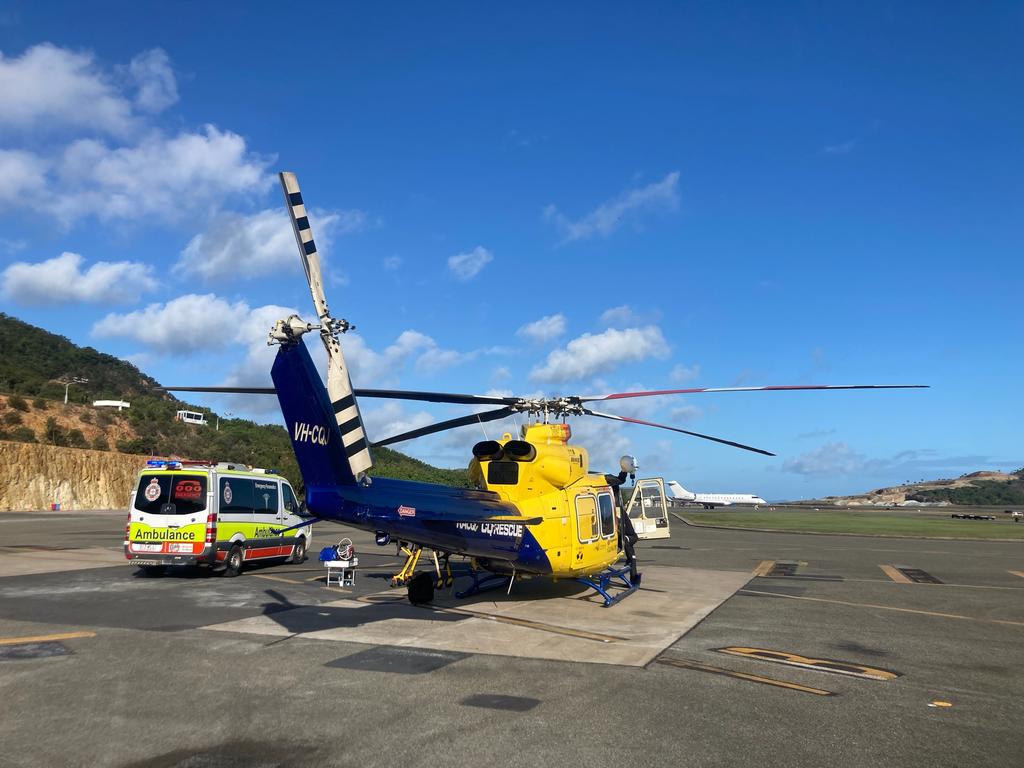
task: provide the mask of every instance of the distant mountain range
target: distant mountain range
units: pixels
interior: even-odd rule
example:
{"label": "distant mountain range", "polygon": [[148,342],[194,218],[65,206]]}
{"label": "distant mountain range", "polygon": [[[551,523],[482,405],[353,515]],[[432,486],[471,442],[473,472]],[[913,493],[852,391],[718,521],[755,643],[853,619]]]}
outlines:
{"label": "distant mountain range", "polygon": [[[221,417],[209,408],[192,405],[157,389],[159,383],[132,364],[89,347],[79,347],[67,339],[0,312],[0,394],[0,420],[0,440],[47,443],[53,445],[197,459],[228,460],[280,470],[295,485],[302,485],[288,435],[282,426],[257,424],[249,420]],[[375,448],[372,475],[468,487],[468,475],[463,469],[441,469],[387,448]],[[175,411],[182,409],[206,413],[210,426],[187,425],[175,420]],[[125,411],[92,407],[91,402],[101,400],[128,400],[132,406]],[[65,387],[59,380],[69,376],[88,379],[88,383],[71,385],[67,407],[63,403]]]}

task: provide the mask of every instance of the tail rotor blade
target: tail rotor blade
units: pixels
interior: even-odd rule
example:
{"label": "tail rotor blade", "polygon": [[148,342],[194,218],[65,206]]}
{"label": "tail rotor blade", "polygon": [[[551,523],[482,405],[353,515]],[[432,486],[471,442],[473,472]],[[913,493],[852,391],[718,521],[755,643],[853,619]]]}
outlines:
{"label": "tail rotor blade", "polygon": [[459,427],[501,419],[514,413],[513,408],[507,407],[477,414],[473,414],[433,424],[393,436],[372,444],[375,447],[381,447],[439,432]]}
{"label": "tail rotor blade", "polygon": [[660,428],[716,442],[767,456],[776,456],[772,452],[733,441],[679,428],[627,417],[599,412],[588,409],[583,409],[585,414],[608,419],[644,425]]}
{"label": "tail rotor blade", "polygon": [[310,289],[317,316],[321,319],[330,315],[322,282],[320,262],[304,202],[294,173],[282,171],[279,175],[289,212],[294,234],[298,245],[300,257]]}

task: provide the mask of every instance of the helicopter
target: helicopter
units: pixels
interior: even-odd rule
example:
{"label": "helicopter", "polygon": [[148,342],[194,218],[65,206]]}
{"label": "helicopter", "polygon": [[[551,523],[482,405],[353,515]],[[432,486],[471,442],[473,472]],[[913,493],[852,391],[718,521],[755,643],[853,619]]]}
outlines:
{"label": "helicopter", "polygon": [[[588,416],[654,427],[768,456],[772,452],[731,440],[635,418],[593,410],[590,404],[639,397],[742,391],[920,388],[926,385],[809,385],[696,388],[614,393],[588,396],[518,397],[381,389],[353,389],[340,340],[356,326],[330,313],[323,285],[319,256],[295,173],[281,172],[279,177],[318,322],[308,323],[295,314],[274,323],[267,344],[279,347],[270,373],[274,387],[162,387],[168,391],[276,394],[305,486],[305,510],[316,521],[332,521],[375,533],[378,545],[395,542],[406,556],[402,569],[391,579],[392,586],[405,586],[412,604],[430,603],[436,588],[452,587],[454,579],[449,560],[453,555],[469,558],[472,584],[455,596],[463,597],[530,577],[577,581],[596,591],[607,608],[640,588],[641,578],[633,545],[637,540],[619,495],[619,486],[638,470],[634,458],[623,456],[617,475],[592,471],[586,448],[570,443],[572,432],[566,418]],[[372,449],[460,427],[503,419],[517,413],[527,418],[519,433],[474,444],[468,472],[473,488],[461,488],[369,476]],[[496,407],[418,428],[371,443],[364,429],[359,403],[364,397]],[[327,352],[326,389],[315,367],[303,336],[316,330]],[[415,571],[423,551],[432,551],[435,574]]]}

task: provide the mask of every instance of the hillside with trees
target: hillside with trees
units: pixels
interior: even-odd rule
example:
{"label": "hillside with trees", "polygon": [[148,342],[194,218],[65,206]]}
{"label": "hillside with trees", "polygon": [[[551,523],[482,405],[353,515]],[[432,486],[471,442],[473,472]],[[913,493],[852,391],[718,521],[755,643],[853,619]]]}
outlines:
{"label": "hillside with trees", "polygon": [[[0,394],[0,428],[0,440],[27,442],[137,454],[231,461],[278,469],[294,484],[302,485],[287,432],[282,426],[258,424],[247,419],[223,418],[209,408],[192,405],[158,389],[159,383],[128,362],[88,347],[80,347],[65,339],[0,312]],[[388,448],[375,448],[373,475],[461,486],[469,485],[466,470],[437,468]],[[175,420],[175,413],[182,408],[206,414],[209,426],[190,425]],[[130,401],[130,409],[94,408],[90,403],[101,399]],[[68,405],[64,404],[65,383],[71,376],[89,380],[85,383],[73,383],[68,390]]]}

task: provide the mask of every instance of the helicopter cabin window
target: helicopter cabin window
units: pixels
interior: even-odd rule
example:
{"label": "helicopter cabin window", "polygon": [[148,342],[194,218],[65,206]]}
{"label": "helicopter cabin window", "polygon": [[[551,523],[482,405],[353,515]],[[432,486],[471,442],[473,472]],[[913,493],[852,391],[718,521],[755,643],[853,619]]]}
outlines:
{"label": "helicopter cabin window", "polygon": [[576,507],[579,542],[584,543],[596,540],[599,536],[599,524],[597,512],[597,499],[592,495],[581,495],[576,497]]}
{"label": "helicopter cabin window", "polygon": [[512,461],[493,461],[488,463],[487,476],[487,481],[488,485],[515,485],[518,483],[519,463]]}
{"label": "helicopter cabin window", "polygon": [[598,497],[600,514],[601,536],[608,539],[616,534],[615,527],[614,502],[610,493],[602,493]]}

